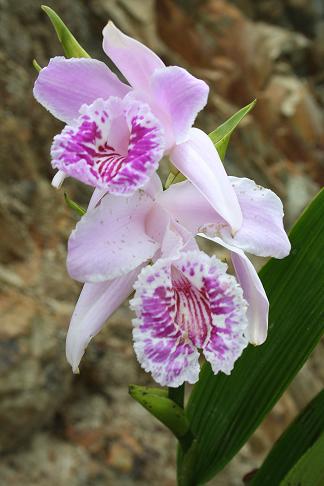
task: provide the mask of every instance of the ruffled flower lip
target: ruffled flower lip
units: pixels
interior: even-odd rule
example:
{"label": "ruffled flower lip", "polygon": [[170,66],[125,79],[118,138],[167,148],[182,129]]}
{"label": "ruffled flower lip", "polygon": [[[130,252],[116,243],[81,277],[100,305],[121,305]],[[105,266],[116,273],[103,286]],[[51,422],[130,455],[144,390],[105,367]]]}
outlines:
{"label": "ruffled flower lip", "polygon": [[247,306],[241,290],[234,277],[226,274],[227,266],[215,257],[210,257],[202,252],[195,251],[184,253],[178,258],[161,259],[152,266],[144,268],[135,284],[136,294],[130,305],[138,317],[133,320],[134,348],[138,359],[144,369],[152,373],[153,379],[163,386],[178,387],[184,382],[195,383],[199,376],[199,349],[210,363],[215,374],[222,371],[228,375],[248,342],[246,336],[247,325],[246,312]]}

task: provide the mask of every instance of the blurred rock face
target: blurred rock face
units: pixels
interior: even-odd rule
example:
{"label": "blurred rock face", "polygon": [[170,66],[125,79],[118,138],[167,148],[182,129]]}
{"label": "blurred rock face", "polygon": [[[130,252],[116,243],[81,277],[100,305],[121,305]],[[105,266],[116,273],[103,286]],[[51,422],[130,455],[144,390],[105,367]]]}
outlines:
{"label": "blurred rock face", "polygon": [[[62,125],[37,105],[32,96],[32,88],[36,73],[30,63],[34,57],[44,66],[53,55],[61,55],[61,50],[50,25],[36,0],[13,2],[3,0],[0,4],[0,118],[0,229],[0,453],[4,454],[0,466],[0,484],[67,485],[174,485],[175,445],[171,436],[127,395],[127,386],[130,382],[149,384],[149,378],[138,368],[131,346],[131,314],[124,305],[110,321],[109,326],[90,345],[79,377],[73,378],[65,359],[64,344],[67,325],[80,287],[67,276],[65,268],[66,240],[77,219],[64,205],[62,193],[50,187],[49,149],[52,138]],[[210,132],[236,110],[256,97],[260,101],[233,138],[226,164],[229,173],[248,176],[273,189],[285,199],[287,220],[290,225],[316,190],[322,178],[324,147],[323,126],[324,84],[323,58],[324,40],[324,14],[321,1],[219,0],[96,0],[68,2],[57,0],[54,7],[93,57],[104,59],[101,47],[101,29],[110,17],[121,29],[143,41],[159,53],[168,64],[181,64],[210,83],[211,93],[208,108],[199,121],[201,127]],[[237,485],[245,473],[258,466],[274,440],[297,412],[320,388],[323,374],[319,365],[320,348],[267,420],[228,468],[212,484]],[[88,188],[68,180],[64,189],[81,204],[86,205],[89,195]]]}

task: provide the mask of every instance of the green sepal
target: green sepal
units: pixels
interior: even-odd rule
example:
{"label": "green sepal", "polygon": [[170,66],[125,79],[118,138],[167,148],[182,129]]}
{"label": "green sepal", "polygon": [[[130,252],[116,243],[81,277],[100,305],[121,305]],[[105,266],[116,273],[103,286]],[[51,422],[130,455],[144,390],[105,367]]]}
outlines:
{"label": "green sepal", "polygon": [[189,430],[189,423],[187,418],[183,409],[167,396],[168,391],[165,389],[157,389],[134,385],[129,385],[129,394],[156,418],[172,431],[175,436],[180,440],[185,437]]}
{"label": "green sepal", "polygon": [[64,196],[66,204],[69,208],[74,210],[78,215],[83,216],[86,212],[87,211],[76,203],[76,202],[69,198],[67,194],[65,193],[64,192]]}
{"label": "green sepal", "polygon": [[54,10],[47,6],[43,5],[41,8],[48,16],[55,29],[56,33],[65,53],[66,57],[71,58],[90,58],[89,54],[84,50],[64,23]]}
{"label": "green sepal", "polygon": [[42,68],[41,67],[36,60],[37,59],[33,59],[32,63],[33,65],[33,66],[37,72],[40,72]]}
{"label": "green sepal", "polygon": [[256,103],[256,99],[238,111],[227,120],[221,125],[212,132],[209,135],[217,150],[221,159],[224,160],[230,138],[233,132],[237,126],[246,115],[252,110]]}

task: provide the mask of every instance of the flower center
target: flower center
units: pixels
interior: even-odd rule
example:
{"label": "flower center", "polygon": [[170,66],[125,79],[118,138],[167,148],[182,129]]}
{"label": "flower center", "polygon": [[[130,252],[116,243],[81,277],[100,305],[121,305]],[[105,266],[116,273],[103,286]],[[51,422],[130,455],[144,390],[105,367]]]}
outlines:
{"label": "flower center", "polygon": [[196,347],[201,348],[209,337],[210,331],[212,324],[212,314],[209,299],[204,289],[199,289],[193,285],[190,281],[176,266],[172,265],[171,270],[171,276],[172,284],[176,306],[176,311],[175,322],[181,331],[184,338],[188,337]]}

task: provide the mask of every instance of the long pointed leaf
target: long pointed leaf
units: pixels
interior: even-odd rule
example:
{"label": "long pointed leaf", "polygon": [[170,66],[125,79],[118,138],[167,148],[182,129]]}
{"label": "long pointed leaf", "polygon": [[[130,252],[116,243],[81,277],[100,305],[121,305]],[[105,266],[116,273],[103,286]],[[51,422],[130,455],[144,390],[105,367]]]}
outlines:
{"label": "long pointed leaf", "polygon": [[[193,486],[208,480],[218,471],[223,468],[243,445],[274,405],[308,357],[323,333],[323,290],[324,270],[323,247],[324,221],[324,189],[313,201],[293,228],[290,237],[292,248],[291,255],[283,260],[270,260],[260,273],[262,281],[270,301],[269,335],[265,344],[259,347],[249,346],[237,363],[231,376],[221,374],[214,376],[209,365],[204,365],[199,382],[194,387],[187,408],[192,431],[198,442],[197,451],[194,458],[195,467],[191,477],[183,480],[182,484]],[[180,452],[179,464],[181,468],[182,459]]]}
{"label": "long pointed leaf", "polygon": [[42,6],[43,11],[47,14],[55,29],[56,33],[65,53],[68,58],[74,57],[79,58],[90,57],[88,53],[84,50],[64,23],[54,10],[47,6]]}
{"label": "long pointed leaf", "polygon": [[324,482],[324,434],[322,434],[312,447],[307,451],[287,475],[284,480],[280,484],[280,486],[323,486]]}
{"label": "long pointed leaf", "polygon": [[228,144],[231,136],[233,132],[237,126],[246,115],[252,110],[256,103],[256,99],[254,101],[244,107],[238,111],[222,124],[213,131],[209,135],[217,150],[221,159],[224,160]]}
{"label": "long pointed leaf", "polygon": [[289,471],[314,443],[319,436],[324,433],[324,390],[315,397],[303,411],[293,422],[275,444],[263,464],[249,484],[249,486],[272,486],[281,482],[285,477]]}

